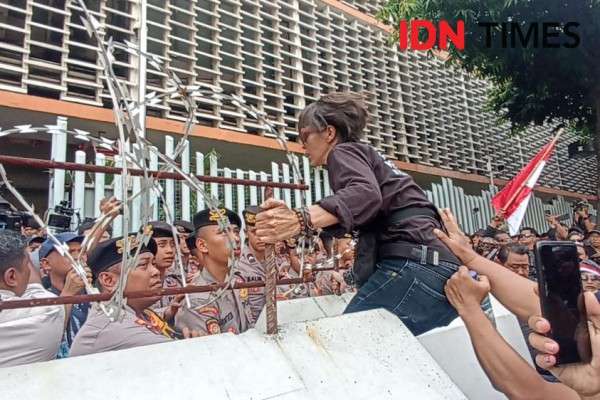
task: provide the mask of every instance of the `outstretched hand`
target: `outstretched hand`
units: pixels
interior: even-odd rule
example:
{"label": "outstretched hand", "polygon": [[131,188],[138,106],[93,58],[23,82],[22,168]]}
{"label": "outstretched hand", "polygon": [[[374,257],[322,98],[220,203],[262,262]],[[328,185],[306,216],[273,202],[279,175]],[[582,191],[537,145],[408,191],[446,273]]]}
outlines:
{"label": "outstretched hand", "polygon": [[[73,296],[78,294],[85,289],[85,282],[80,276],[75,269],[71,269],[67,274],[64,286],[61,292],[61,296]],[[84,269],[86,273],[86,277],[89,284],[91,284],[92,280],[92,273],[90,268],[86,266]]]}
{"label": "outstretched hand", "polygon": [[492,219],[490,226],[497,229],[503,224],[505,220],[505,216],[503,211],[502,210],[497,213],[496,214]]}
{"label": "outstretched hand", "polygon": [[165,310],[163,315],[163,319],[167,321],[172,321],[175,317],[175,316],[181,307],[183,303],[182,303],[185,297],[185,294],[180,294],[175,296],[173,300]]}
{"label": "outstretched hand", "polygon": [[490,290],[490,283],[486,276],[479,276],[477,280],[472,277],[467,267],[461,266],[459,269],[447,282],[444,289],[448,300],[458,313],[462,317],[470,312],[481,308],[481,303]]}
{"label": "outstretched hand", "polygon": [[460,259],[463,264],[468,265],[476,259],[478,255],[471,246],[465,234],[460,229],[457,221],[450,209],[440,209],[439,211],[440,215],[448,234],[445,233],[438,229],[434,229],[434,234]]}
{"label": "outstretched hand", "polygon": [[113,197],[102,199],[100,203],[100,212],[105,215],[109,215],[113,218],[117,217],[121,211],[122,203],[116,197],[112,196]]}

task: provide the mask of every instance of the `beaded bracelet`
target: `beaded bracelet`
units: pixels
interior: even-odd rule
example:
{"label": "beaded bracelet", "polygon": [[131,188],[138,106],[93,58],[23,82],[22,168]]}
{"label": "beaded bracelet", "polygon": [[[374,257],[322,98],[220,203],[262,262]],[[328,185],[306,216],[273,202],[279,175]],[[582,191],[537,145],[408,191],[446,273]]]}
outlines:
{"label": "beaded bracelet", "polygon": [[313,235],[316,233],[317,233],[317,229],[314,227],[308,207],[304,207],[304,211],[306,216],[306,220],[305,222],[307,229],[308,232]]}
{"label": "beaded bracelet", "polygon": [[300,225],[300,235],[308,237],[313,236],[319,231],[313,227],[315,226],[312,223],[308,207],[303,207],[299,209],[294,209]]}
{"label": "beaded bracelet", "polygon": [[300,226],[300,235],[304,235],[306,231],[306,225],[305,218],[301,209],[294,209],[293,211],[295,212]]}

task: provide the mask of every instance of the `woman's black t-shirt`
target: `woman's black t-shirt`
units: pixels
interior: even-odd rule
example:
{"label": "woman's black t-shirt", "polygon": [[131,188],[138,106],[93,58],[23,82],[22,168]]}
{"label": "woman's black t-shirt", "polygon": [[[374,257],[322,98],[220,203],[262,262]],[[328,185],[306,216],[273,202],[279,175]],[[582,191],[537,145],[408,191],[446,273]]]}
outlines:
{"label": "woman's black t-shirt", "polygon": [[[348,233],[372,223],[379,217],[382,221],[394,211],[409,207],[433,207],[424,192],[408,174],[404,173],[371,146],[361,143],[350,142],[339,144],[329,153],[326,167],[329,174],[330,185],[335,194],[318,201],[321,207],[338,218],[341,227]],[[395,239],[406,242],[426,245],[439,251],[446,259],[459,261],[433,233],[433,228],[441,228],[439,221],[431,217],[417,215],[403,219],[394,229]]]}

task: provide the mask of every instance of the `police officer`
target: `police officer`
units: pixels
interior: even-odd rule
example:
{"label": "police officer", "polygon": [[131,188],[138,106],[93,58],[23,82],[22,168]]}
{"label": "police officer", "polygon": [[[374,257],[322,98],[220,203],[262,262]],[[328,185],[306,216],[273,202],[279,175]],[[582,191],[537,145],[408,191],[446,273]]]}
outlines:
{"label": "police officer", "polygon": [[[150,221],[146,228],[150,230],[152,240],[156,246],[156,252],[154,260],[155,266],[159,270],[163,288],[179,288],[183,287],[183,281],[178,268],[175,263],[176,253],[176,248],[171,225],[162,221]],[[152,308],[167,321],[172,323],[174,316],[178,310],[184,295],[163,296]]]}
{"label": "police officer", "polygon": [[[123,320],[112,321],[95,305],[91,310],[87,320],[76,336],[71,349],[70,356],[76,356],[166,342],[172,340],[175,336],[175,331],[155,313],[148,308],[158,300],[158,296],[150,298],[128,299]],[[96,248],[88,257],[88,263],[92,271],[94,281],[102,292],[114,292],[117,286],[122,269],[122,258],[125,247],[125,241],[122,237],[109,240],[98,244]],[[137,265],[129,274],[124,292],[160,289],[162,286],[159,270],[154,266],[155,243],[151,240],[146,247],[141,248],[138,258]],[[136,240],[135,234],[128,237],[130,251],[133,256],[140,245]]]}
{"label": "police officer", "polygon": [[[244,218],[246,243],[243,247],[238,264],[238,270],[247,282],[265,281],[265,268],[264,264],[265,258],[265,244],[257,239],[255,231],[256,215],[260,210],[258,206],[248,206],[242,213]],[[252,326],[255,324],[266,302],[264,287],[248,288],[248,301],[252,317],[250,322]]]}
{"label": "police officer", "polygon": [[182,256],[183,265],[187,268],[189,263],[190,255],[190,251],[186,243],[187,239],[194,230],[193,224],[191,222],[183,220],[176,220],[173,224],[177,231],[179,239],[179,244]]}
{"label": "police officer", "polygon": [[[233,212],[224,208],[216,210],[202,210],[194,216],[193,221],[195,230],[188,239],[187,245],[194,253],[203,267],[201,271],[192,281],[192,285],[209,285],[215,283],[224,283],[230,271],[229,258],[232,254],[237,258],[241,255],[239,232],[242,220]],[[249,295],[248,289],[228,290],[216,299],[214,292],[191,294],[190,298],[191,308],[184,304],[175,317],[175,326],[181,329],[186,328],[198,331],[202,334],[216,334],[224,332],[241,333],[251,327],[251,321],[252,317],[248,299]],[[234,270],[229,282],[245,282],[244,278],[239,271]],[[228,229],[222,229],[218,222],[225,215],[231,223]],[[235,249],[230,248],[231,241],[235,244]]]}

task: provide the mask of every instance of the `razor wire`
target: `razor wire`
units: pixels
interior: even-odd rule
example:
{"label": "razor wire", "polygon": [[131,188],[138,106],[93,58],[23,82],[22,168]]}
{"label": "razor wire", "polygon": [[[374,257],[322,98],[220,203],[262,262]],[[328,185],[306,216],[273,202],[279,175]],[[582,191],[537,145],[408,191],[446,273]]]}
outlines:
{"label": "razor wire", "polygon": [[[188,138],[194,126],[197,107],[196,100],[200,97],[209,97],[220,102],[228,101],[259,122],[277,141],[292,168],[293,178],[298,184],[304,184],[297,157],[289,150],[287,137],[270,122],[265,114],[259,111],[252,104],[247,104],[242,96],[223,93],[221,88],[207,84],[184,85],[180,78],[156,55],[140,51],[137,45],[130,42],[118,43],[109,38],[105,41],[102,26],[86,7],[84,0],[76,0],[83,11],[81,20],[88,34],[96,39],[100,62],[112,104],[118,135],[117,140],[94,136],[89,132],[79,129],[65,129],[56,125],[33,126],[29,124],[18,125],[0,132],[0,137],[16,134],[64,132],[74,138],[91,144],[96,152],[98,148],[110,151],[121,159],[122,227],[122,236],[129,239],[130,223],[129,203],[139,197],[142,203],[142,227],[146,227],[156,203],[150,198],[152,193],[162,200],[161,205],[167,216],[172,215],[159,181],[149,174],[148,161],[151,153],[163,162],[163,166],[159,168],[159,173],[172,170],[181,175],[184,183],[200,195],[209,209],[219,215],[218,225],[220,230],[227,232],[229,253],[228,262],[227,286],[214,292],[211,302],[215,301],[233,286],[238,259],[235,255],[236,243],[231,234],[231,224],[227,217],[218,213],[219,202],[212,192],[210,196],[204,189],[204,184],[195,176],[181,170],[175,161],[184,151]],[[166,99],[181,99],[187,114],[181,137],[171,155],[163,154],[147,139],[139,123],[141,107],[155,105]],[[113,67],[115,51],[123,51],[135,57],[143,57],[147,63],[166,76],[167,88],[161,95],[154,91],[145,94],[143,99],[132,99],[128,89],[115,74]],[[3,167],[0,163],[0,174],[4,183],[26,211],[32,214],[35,220],[47,231],[57,250],[64,255],[83,280],[87,294],[97,293],[97,289],[88,284],[81,256],[76,261],[68,252],[68,247],[57,240],[43,221],[9,181]],[[122,269],[116,291],[110,302],[103,310],[113,319],[118,319],[125,301],[123,295],[129,273],[135,267],[142,246],[138,246],[134,255],[130,255],[130,240],[124,241]],[[97,245],[94,234],[107,228],[116,216],[102,213],[82,243],[82,255]],[[299,237],[301,277],[305,270],[317,269],[323,265],[333,265],[335,257],[318,264],[312,265],[304,262],[305,244],[308,244],[308,253],[313,251],[319,235],[309,238]],[[129,196],[130,178],[129,164],[143,171],[140,191]],[[176,228],[172,227],[172,233],[176,246],[176,260],[183,285],[187,285]],[[140,229],[136,234],[135,243],[147,244],[151,237],[149,229]],[[300,190],[300,206],[307,205],[305,192]],[[131,142],[135,143],[131,152]]]}

